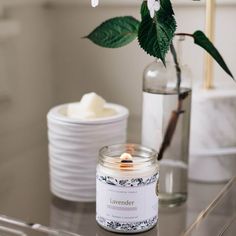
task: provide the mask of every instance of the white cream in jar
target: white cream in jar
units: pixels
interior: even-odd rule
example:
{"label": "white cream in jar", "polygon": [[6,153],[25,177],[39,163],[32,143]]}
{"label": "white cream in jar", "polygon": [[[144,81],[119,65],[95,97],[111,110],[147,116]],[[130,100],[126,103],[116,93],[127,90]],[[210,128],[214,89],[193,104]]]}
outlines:
{"label": "white cream in jar", "polygon": [[113,145],[102,148],[99,153],[99,162],[97,167],[96,184],[96,219],[99,225],[110,231],[121,233],[135,233],[147,231],[155,226],[158,220],[158,197],[156,188],[159,177],[157,158],[157,154],[155,150],[149,149],[136,144],[120,144],[118,145]]}

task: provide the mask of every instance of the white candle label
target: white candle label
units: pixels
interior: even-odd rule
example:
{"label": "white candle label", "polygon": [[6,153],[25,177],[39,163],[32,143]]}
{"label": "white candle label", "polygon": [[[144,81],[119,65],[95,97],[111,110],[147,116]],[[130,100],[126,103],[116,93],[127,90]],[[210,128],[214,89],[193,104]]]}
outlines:
{"label": "white candle label", "polygon": [[103,175],[101,173],[97,173],[97,193],[96,217],[99,224],[114,231],[136,232],[145,230],[153,227],[157,223],[158,215],[158,198],[156,194],[156,186],[158,178],[158,173],[150,177],[142,178],[130,178],[124,179]]}

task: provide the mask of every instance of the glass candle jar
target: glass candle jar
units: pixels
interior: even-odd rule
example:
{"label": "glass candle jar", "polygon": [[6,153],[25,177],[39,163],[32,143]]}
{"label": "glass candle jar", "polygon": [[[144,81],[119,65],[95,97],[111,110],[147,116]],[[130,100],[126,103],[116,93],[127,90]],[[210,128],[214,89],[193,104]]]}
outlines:
{"label": "glass candle jar", "polygon": [[158,216],[158,196],[156,188],[159,177],[157,157],[157,151],[135,144],[120,144],[105,147],[100,150],[99,155],[99,162],[97,167],[96,200],[96,219],[99,225],[110,231],[121,233],[135,233],[147,231],[157,224]]}

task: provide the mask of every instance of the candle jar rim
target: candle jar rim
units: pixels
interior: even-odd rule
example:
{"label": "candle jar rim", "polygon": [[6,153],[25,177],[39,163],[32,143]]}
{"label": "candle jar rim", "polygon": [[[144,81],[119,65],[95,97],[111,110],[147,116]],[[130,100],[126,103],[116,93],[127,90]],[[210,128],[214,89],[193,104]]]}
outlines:
{"label": "candle jar rim", "polygon": [[120,168],[121,161],[120,157],[123,153],[127,153],[131,155],[133,157],[140,157],[137,163],[135,160],[134,161],[130,166],[132,167],[130,168],[126,168],[127,171],[131,170],[140,169],[144,167],[151,166],[156,163],[157,163],[157,151],[153,149],[146,147],[143,146],[139,144],[127,143],[129,144],[118,144],[110,145],[103,147],[99,150],[99,162],[104,166],[116,169],[116,168]]}

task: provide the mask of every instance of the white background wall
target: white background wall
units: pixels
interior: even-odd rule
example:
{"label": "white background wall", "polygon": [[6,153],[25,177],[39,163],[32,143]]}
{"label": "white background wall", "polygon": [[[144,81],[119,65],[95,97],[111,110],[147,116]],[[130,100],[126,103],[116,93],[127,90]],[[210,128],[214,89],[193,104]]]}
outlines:
{"label": "white background wall", "polygon": [[[0,97],[0,178],[1,214],[5,214],[4,209],[7,209],[6,213],[12,216],[21,217],[27,219],[29,210],[33,214],[37,212],[41,207],[36,199],[49,199],[41,190],[43,185],[48,183],[47,154],[46,118],[45,117],[48,110],[53,104],[53,81],[51,49],[51,31],[48,16],[48,12],[37,6],[25,5],[17,7],[5,8],[2,18],[0,22],[5,22],[9,19],[13,20],[19,23],[19,34],[12,37],[5,41],[0,41],[0,51],[2,59],[0,66],[1,75],[5,74],[5,83],[0,85],[7,93],[5,97]],[[26,176],[33,172],[33,178],[30,179]],[[29,190],[34,189],[33,193],[36,198],[31,197],[32,191]],[[40,216],[47,222],[46,216]],[[5,30],[0,27],[0,31]],[[33,220],[37,221],[38,217]]]}
{"label": "white background wall", "polygon": [[[137,41],[121,49],[106,49],[98,47],[82,37],[87,34],[103,21],[111,17],[122,15],[133,15],[139,18],[139,6],[138,1],[111,1],[103,0],[98,8],[91,8],[88,0],[52,0],[48,7],[44,7],[46,0],[11,0],[5,1],[6,11],[2,18],[14,19],[20,23],[20,34],[4,43],[0,43],[0,47],[4,60],[6,77],[10,99],[6,101],[0,101],[0,127],[0,137],[5,137],[0,144],[2,156],[11,156],[16,152],[9,141],[28,134],[24,131],[32,132],[37,129],[45,133],[45,116],[48,109],[54,104],[79,100],[84,93],[91,91],[95,91],[105,97],[108,101],[120,103],[128,107],[131,112],[131,119],[130,126],[133,131],[140,124],[141,106],[142,74],[144,67],[153,60],[139,48]],[[235,44],[236,30],[234,26],[236,19],[236,1],[219,1],[220,3],[217,8],[216,31],[216,44],[234,74],[236,74],[236,48]],[[196,29],[204,29],[204,5],[187,1],[175,1],[176,16],[178,23],[178,32],[192,32]],[[191,67],[194,80],[201,83],[203,75],[203,54],[201,49],[194,45],[189,38],[184,47],[183,55],[184,61]],[[216,81],[235,86],[220,68],[215,66],[215,77]],[[23,145],[25,138],[21,138],[19,142],[15,142],[19,148],[26,145],[30,146],[32,142],[38,143],[30,139]],[[137,139],[138,132],[130,138]]]}
{"label": "white background wall", "polygon": [[[122,1],[114,5],[107,1],[96,9],[90,8],[89,1],[61,0],[54,0],[45,7],[40,6],[47,0],[11,0],[0,2],[7,5],[1,20],[6,18],[18,21],[20,25],[20,34],[4,42],[0,42],[0,51],[4,62],[0,66],[0,70],[5,70],[8,93],[8,99],[0,99],[0,166],[6,165],[6,169],[13,170],[13,163],[16,159],[21,160],[21,168],[28,167],[37,163],[36,158],[44,158],[44,164],[38,169],[47,174],[47,161],[46,114],[50,107],[56,104],[79,100],[84,93],[94,91],[100,94],[109,101],[119,103],[128,107],[131,111],[130,128],[130,141],[139,141],[139,132],[141,112],[142,74],[144,67],[153,60],[140,49],[136,41],[122,49],[106,49],[98,47],[82,37],[87,34],[102,21],[111,17],[122,15],[133,15],[139,18],[139,11],[137,3]],[[236,19],[236,1],[222,1],[217,8],[216,33],[216,44],[232,71],[236,76],[236,29],[235,25]],[[188,2],[188,5],[176,4],[176,15],[178,23],[178,31],[192,32],[196,29],[204,29],[204,6]],[[184,60],[192,68],[194,79],[200,81],[203,76],[203,52],[188,40],[184,48]],[[216,65],[215,70],[216,81],[235,87],[220,68]],[[35,162],[28,162],[28,158],[35,158]]]}
{"label": "white background wall", "polygon": [[[106,1],[100,1],[101,5],[95,9],[91,8],[88,3],[84,4],[72,0],[65,4],[65,1],[54,1],[55,5],[50,14],[52,21],[52,28],[54,37],[53,50],[53,63],[55,75],[55,83],[57,94],[56,100],[60,103],[67,101],[72,101],[79,100],[82,95],[89,91],[95,91],[103,96],[109,101],[120,103],[128,107],[131,112],[131,117],[130,128],[132,131],[131,140],[138,140],[139,130],[135,127],[140,127],[141,104],[142,74],[143,70],[153,59],[139,48],[137,41],[121,49],[105,49],[97,46],[85,39],[81,39],[82,36],[86,35],[104,20],[114,16],[131,15],[135,16],[139,19],[139,6],[131,1],[122,4]],[[236,21],[236,4],[221,2],[227,4],[221,4],[217,7],[216,32],[216,44],[234,74],[236,74],[236,69],[235,65],[236,57],[236,48],[235,43],[236,29],[234,25]],[[203,5],[186,1],[176,2],[175,6],[178,25],[178,32],[193,32],[197,29],[204,30],[205,9]],[[192,69],[194,81],[195,80],[201,83],[203,76],[203,51],[193,44],[192,40],[189,38],[184,46],[183,56],[184,60]],[[215,72],[216,81],[232,85],[231,81],[220,68],[216,65]]]}

